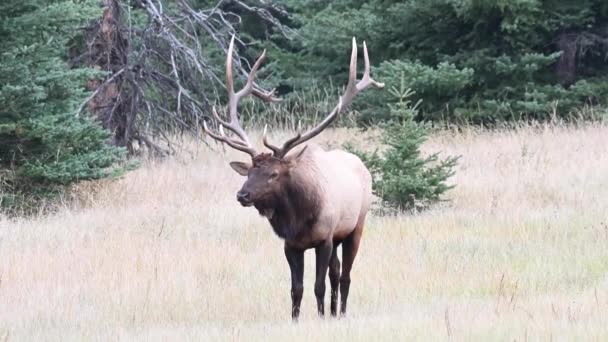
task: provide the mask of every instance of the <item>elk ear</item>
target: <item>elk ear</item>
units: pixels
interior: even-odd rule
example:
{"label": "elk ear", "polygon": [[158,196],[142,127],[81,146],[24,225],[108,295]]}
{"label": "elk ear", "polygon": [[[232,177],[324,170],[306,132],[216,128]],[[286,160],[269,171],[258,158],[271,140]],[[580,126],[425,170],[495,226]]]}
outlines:
{"label": "elk ear", "polygon": [[250,164],[242,162],[230,162],[230,165],[232,168],[234,170],[239,174],[243,176],[247,176],[248,174],[248,172],[251,166]]}

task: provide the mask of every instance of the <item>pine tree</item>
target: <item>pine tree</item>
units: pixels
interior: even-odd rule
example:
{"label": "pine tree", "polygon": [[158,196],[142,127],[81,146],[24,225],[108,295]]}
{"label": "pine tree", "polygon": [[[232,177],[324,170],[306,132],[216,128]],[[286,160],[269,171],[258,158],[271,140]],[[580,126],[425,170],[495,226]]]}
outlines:
{"label": "pine tree", "polygon": [[391,118],[381,137],[383,145],[382,152],[377,150],[371,154],[355,151],[362,159],[368,167],[372,175],[374,192],[383,202],[385,206],[403,210],[417,210],[427,208],[432,204],[442,200],[442,195],[454,186],[446,183],[453,173],[459,157],[440,158],[439,153],[435,153],[428,156],[422,156],[420,149],[428,137],[429,127],[424,124],[417,123],[414,119],[418,113],[419,101],[413,104],[410,99],[415,93],[406,88],[403,77],[399,88],[394,87],[388,91],[397,99],[396,103],[390,105]]}
{"label": "pine tree", "polygon": [[120,171],[116,164],[124,154],[122,150],[106,145],[109,133],[103,130],[85,114],[79,114],[78,109],[87,96],[84,88],[86,81],[95,75],[95,71],[79,68],[71,68],[68,64],[68,48],[77,49],[82,40],[79,27],[87,21],[100,16],[99,7],[95,1],[37,1],[9,0],[0,5],[0,51],[2,51],[0,67],[0,167],[0,195],[0,208],[15,205],[14,201],[26,193],[36,198],[79,180],[94,179],[110,176]]}

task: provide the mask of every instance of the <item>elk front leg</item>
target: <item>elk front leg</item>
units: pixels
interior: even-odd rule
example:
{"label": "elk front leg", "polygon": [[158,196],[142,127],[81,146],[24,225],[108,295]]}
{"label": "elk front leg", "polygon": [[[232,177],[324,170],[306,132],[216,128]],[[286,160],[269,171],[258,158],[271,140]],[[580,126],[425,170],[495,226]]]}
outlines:
{"label": "elk front leg", "polygon": [[324,298],[326,287],[325,281],[333,248],[333,244],[331,239],[315,248],[316,258],[316,277],[315,286],[314,290],[317,301],[318,312],[319,316],[324,317]]}
{"label": "elk front leg", "polygon": [[292,309],[292,318],[294,322],[297,322],[300,311],[300,306],[303,294],[303,285],[304,263],[304,251],[292,248],[285,244],[284,250],[291,272],[291,287]]}

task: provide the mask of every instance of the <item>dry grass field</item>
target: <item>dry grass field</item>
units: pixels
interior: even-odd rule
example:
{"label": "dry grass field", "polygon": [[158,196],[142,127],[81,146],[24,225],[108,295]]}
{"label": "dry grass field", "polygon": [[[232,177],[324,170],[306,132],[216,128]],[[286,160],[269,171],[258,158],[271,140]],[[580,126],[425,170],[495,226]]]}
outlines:
{"label": "dry grass field", "polygon": [[[0,341],[27,340],[349,340],[608,340],[608,125],[594,124],[580,127],[554,126],[525,127],[495,132],[473,130],[457,133],[435,133],[425,146],[425,152],[439,150],[462,156],[448,202],[418,215],[370,216],[353,271],[348,317],[338,320],[317,318],[313,289],[314,252],[307,253],[302,318],[297,326],[290,321],[289,272],[281,242],[254,209],[241,207],[234,198],[243,180],[226,165],[233,158],[244,160],[243,153],[212,153],[202,144],[167,161],[147,164],[117,180],[82,186],[98,190],[79,205],[69,203],[55,214],[26,219],[0,218]],[[346,129],[323,132],[320,142],[332,146],[353,138],[361,147],[375,144],[370,138]]]}

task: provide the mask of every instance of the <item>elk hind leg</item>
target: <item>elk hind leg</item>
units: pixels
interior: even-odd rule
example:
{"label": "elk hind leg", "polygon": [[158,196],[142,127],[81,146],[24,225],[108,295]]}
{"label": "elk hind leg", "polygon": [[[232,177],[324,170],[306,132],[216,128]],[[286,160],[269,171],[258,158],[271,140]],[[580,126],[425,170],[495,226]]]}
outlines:
{"label": "elk hind leg", "polygon": [[333,247],[332,255],[331,256],[329,266],[329,276],[331,288],[331,300],[330,305],[331,315],[335,317],[337,315],[338,297],[339,290],[340,270],[340,261],[337,255],[337,249],[338,245],[336,243]]}
{"label": "elk hind leg", "polygon": [[325,283],[328,271],[330,260],[332,254],[333,248],[333,243],[331,239],[315,248],[316,258],[316,277],[315,286],[314,290],[317,301],[318,312],[319,316],[324,317],[324,298],[326,287]]}
{"label": "elk hind leg", "polygon": [[341,304],[340,313],[342,316],[346,314],[347,302],[351,280],[350,275],[353,263],[358,251],[364,225],[364,217],[359,220],[359,221],[355,229],[342,243],[342,273],[339,280],[340,286]]}

